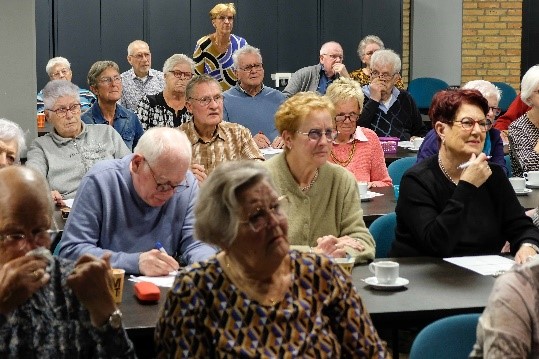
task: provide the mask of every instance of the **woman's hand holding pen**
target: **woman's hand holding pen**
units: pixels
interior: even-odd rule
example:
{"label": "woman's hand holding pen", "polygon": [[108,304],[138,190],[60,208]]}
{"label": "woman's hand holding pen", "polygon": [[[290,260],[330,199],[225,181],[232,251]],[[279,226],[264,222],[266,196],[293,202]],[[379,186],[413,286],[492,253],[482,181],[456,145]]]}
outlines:
{"label": "woman's hand holding pen", "polygon": [[260,132],[253,137],[253,138],[255,142],[259,148],[266,148],[270,146],[271,142],[261,131]]}
{"label": "woman's hand holding pen", "polygon": [[[488,163],[487,156],[483,153],[481,153],[477,156],[473,153],[469,161],[464,165],[466,165],[459,179],[470,183],[477,187],[479,187],[491,176],[492,172]],[[464,164],[458,167],[462,168]]]}

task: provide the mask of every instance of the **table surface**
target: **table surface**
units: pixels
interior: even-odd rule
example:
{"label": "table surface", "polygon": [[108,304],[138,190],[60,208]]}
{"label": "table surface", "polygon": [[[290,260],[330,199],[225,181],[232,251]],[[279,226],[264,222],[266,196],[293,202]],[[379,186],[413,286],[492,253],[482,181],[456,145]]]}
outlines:
{"label": "table surface", "polygon": [[398,159],[406,157],[415,157],[417,156],[417,152],[412,151],[406,148],[401,147],[397,146],[397,152],[392,154],[384,153],[384,155],[386,166]]}
{"label": "table surface", "polygon": [[395,212],[396,202],[397,202],[394,195],[393,186],[388,186],[386,187],[378,187],[369,189],[369,191],[383,194],[383,196],[377,196],[367,201],[362,201],[361,206],[363,210],[363,216],[364,220],[367,225],[371,223],[377,218],[391,212]]}

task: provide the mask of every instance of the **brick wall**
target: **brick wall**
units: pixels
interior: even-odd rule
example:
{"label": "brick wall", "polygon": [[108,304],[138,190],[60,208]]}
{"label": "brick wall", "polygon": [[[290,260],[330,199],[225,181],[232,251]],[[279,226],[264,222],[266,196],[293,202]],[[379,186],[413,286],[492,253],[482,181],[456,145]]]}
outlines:
{"label": "brick wall", "polygon": [[401,76],[406,88],[409,81],[410,57],[410,27],[411,9],[410,4],[411,0],[403,0],[403,12],[402,10],[403,18],[403,27],[402,31],[403,37],[402,52],[401,57],[402,63]]}

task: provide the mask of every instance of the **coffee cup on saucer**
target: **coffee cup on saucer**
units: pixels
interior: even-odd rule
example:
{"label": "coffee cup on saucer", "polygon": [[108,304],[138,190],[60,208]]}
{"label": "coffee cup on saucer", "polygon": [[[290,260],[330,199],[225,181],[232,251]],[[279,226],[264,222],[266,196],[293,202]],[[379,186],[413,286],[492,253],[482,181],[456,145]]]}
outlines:
{"label": "coffee cup on saucer", "polygon": [[392,261],[379,261],[377,262],[373,262],[369,264],[369,270],[375,275],[376,279],[379,284],[395,284],[399,276],[399,263]]}
{"label": "coffee cup on saucer", "polygon": [[414,151],[415,150],[418,150],[422,144],[424,139],[425,138],[417,137],[415,138],[414,138],[412,142]]}
{"label": "coffee cup on saucer", "polygon": [[526,181],[524,178],[518,177],[510,177],[509,180],[515,192],[524,192],[526,188]]}
{"label": "coffee cup on saucer", "polygon": [[526,185],[533,186],[538,186],[539,188],[539,171],[527,171],[529,172],[524,172],[523,175],[525,179],[526,183]]}

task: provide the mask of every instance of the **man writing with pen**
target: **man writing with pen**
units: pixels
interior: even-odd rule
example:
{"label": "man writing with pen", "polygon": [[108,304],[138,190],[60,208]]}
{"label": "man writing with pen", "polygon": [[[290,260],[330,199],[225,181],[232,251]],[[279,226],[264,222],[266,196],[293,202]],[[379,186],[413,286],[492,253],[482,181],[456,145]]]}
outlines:
{"label": "man writing with pen", "polygon": [[[198,191],[198,184],[193,173],[189,171],[191,159],[191,145],[183,132],[171,128],[157,127],[149,130],[141,137],[134,153],[121,159],[104,161],[97,164],[88,172],[82,180],[69,217],[65,226],[63,236],[58,246],[60,256],[75,259],[86,252],[101,257],[104,252],[111,252],[111,267],[125,269],[127,273],[140,274],[151,276],[165,275],[178,269],[181,264],[189,264],[207,259],[217,251],[212,247],[197,240],[193,236],[194,213],[193,209]],[[160,242],[162,250],[156,249],[156,242]]]}

